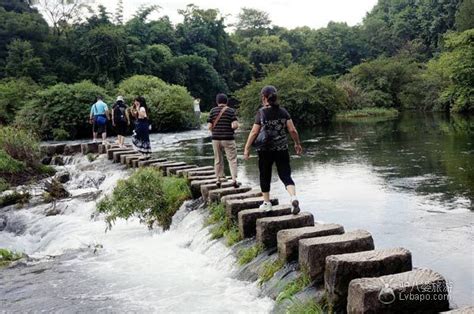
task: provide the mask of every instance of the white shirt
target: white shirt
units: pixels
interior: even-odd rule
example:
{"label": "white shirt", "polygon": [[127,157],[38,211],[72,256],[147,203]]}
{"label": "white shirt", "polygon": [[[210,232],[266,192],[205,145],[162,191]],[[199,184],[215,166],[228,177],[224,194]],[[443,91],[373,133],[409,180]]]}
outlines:
{"label": "white shirt", "polygon": [[200,112],[200,102],[198,100],[194,100],[193,107],[194,105],[194,111],[196,112]]}

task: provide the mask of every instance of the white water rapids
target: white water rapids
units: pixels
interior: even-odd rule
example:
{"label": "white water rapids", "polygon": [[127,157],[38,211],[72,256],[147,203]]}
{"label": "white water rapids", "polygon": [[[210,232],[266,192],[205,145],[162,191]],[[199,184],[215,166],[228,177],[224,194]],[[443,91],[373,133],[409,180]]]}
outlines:
{"label": "white water rapids", "polygon": [[[208,228],[203,228],[204,214],[199,210],[191,211],[184,205],[175,216],[171,228],[168,232],[150,231],[136,220],[117,221],[112,230],[105,233],[105,223],[102,217],[91,218],[96,206],[96,198],[89,195],[99,192],[110,193],[118,180],[131,174],[120,165],[110,163],[104,155],[92,163],[82,156],[77,156],[63,168],[71,174],[71,180],[64,185],[75,197],[58,204],[62,214],[45,217],[45,212],[51,205],[41,204],[19,209],[12,207],[0,210],[0,221],[4,226],[0,234],[0,247],[26,253],[36,260],[0,272],[0,312],[50,311],[71,312],[88,312],[111,311],[115,312],[208,313],[267,313],[273,308],[273,300],[259,296],[259,290],[256,284],[235,280],[231,276],[236,260],[221,242],[209,240]],[[175,144],[179,140],[205,136],[203,130],[179,134],[161,135],[153,144],[155,149]]]}

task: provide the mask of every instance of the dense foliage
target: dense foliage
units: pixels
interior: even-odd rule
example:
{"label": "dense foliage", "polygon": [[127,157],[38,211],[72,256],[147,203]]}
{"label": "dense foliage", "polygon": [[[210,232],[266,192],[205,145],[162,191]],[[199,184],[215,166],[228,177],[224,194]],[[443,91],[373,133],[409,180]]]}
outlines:
{"label": "dense foliage", "polygon": [[[47,90],[59,83],[73,84],[87,80],[106,90],[114,98],[117,85],[123,80],[136,75],[149,75],[159,77],[163,82],[185,86],[191,95],[202,99],[201,108],[207,110],[213,105],[215,94],[219,92],[234,93],[252,81],[270,80],[275,73],[293,64],[297,64],[305,68],[305,77],[314,76],[337,80],[337,85],[346,93],[347,101],[338,110],[371,106],[404,109],[438,110],[472,112],[472,83],[473,79],[472,36],[474,0],[379,0],[360,25],[349,26],[345,23],[330,22],[326,27],[318,29],[299,27],[291,30],[271,24],[269,13],[249,8],[242,8],[233,33],[228,32],[225,18],[215,9],[202,9],[192,4],[179,11],[183,21],[174,25],[166,15],[150,20],[150,14],[159,10],[158,6],[141,7],[131,19],[125,22],[120,9],[112,16],[102,5],[92,14],[88,13],[88,1],[77,0],[81,4],[72,11],[62,10],[70,2],[55,0],[47,1],[51,7],[31,6],[36,1],[16,0],[2,1],[0,3],[0,79],[9,78],[0,82],[0,96],[5,95],[5,86],[9,90],[6,100],[0,100],[0,122],[11,123],[17,111],[26,104],[31,92],[25,93],[21,83],[16,87],[11,82],[26,77]],[[73,123],[71,130],[65,130],[71,136],[81,135],[76,129],[82,120]],[[55,134],[62,134],[63,125],[56,125],[49,120],[44,126],[59,129]],[[302,101],[303,94],[294,102],[301,105],[311,102],[312,97]],[[330,82],[310,79],[317,83],[328,89]],[[39,14],[47,9],[56,11],[56,16]],[[317,116],[310,124],[327,118]],[[53,130],[44,130],[50,138]],[[49,19],[50,27],[43,16]],[[298,117],[299,112],[290,112]],[[419,93],[426,90],[426,96]]]}
{"label": "dense foliage", "polygon": [[128,219],[132,217],[137,217],[150,228],[159,226],[167,230],[170,226],[172,221],[172,217],[186,199],[190,198],[190,191],[186,181],[182,178],[168,177],[163,177],[159,171],[153,168],[147,167],[136,171],[127,179],[118,181],[117,185],[110,196],[106,196],[98,205],[98,211],[106,214],[106,220],[109,230],[118,218],[124,219]]}
{"label": "dense foliage", "polygon": [[244,88],[238,91],[236,95],[241,102],[241,107],[240,111],[244,119],[248,121],[252,121],[258,108],[261,104],[260,91],[265,85],[274,85],[278,88],[280,96],[279,103],[289,111],[294,121],[300,126],[311,126],[329,119],[334,115],[338,108],[343,107],[346,99],[344,92],[328,79],[320,79],[313,76],[303,67],[297,65],[293,65],[278,71],[270,74],[261,81],[253,81]]}
{"label": "dense foliage", "polygon": [[195,127],[200,123],[194,115],[192,104],[193,99],[184,87],[176,85],[171,85],[167,84],[157,77],[137,75],[125,80],[118,85],[118,93],[124,96],[128,103],[132,102],[134,97],[141,95],[145,97],[149,109],[151,122],[154,130],[159,131],[172,131],[188,129]]}

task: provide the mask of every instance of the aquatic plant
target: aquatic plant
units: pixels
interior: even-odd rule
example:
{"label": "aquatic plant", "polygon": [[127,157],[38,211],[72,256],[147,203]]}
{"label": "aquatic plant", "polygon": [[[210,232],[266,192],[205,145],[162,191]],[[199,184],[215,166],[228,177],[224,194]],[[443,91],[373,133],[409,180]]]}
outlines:
{"label": "aquatic plant", "polygon": [[7,249],[0,248],[0,267],[4,267],[9,265],[12,262],[20,259],[25,256],[23,254],[11,251]]}
{"label": "aquatic plant", "polygon": [[248,264],[250,262],[261,253],[264,251],[264,247],[261,245],[257,244],[251,247],[247,248],[245,248],[240,250],[238,256],[239,254],[238,264],[243,265]]}
{"label": "aquatic plant", "polygon": [[156,225],[161,226],[165,230],[169,228],[171,224],[173,216],[185,200],[191,196],[189,188],[185,179],[173,177],[163,177],[159,170],[148,167],[139,169],[135,172],[127,179],[123,180],[119,180],[111,195],[106,197],[100,201],[97,208],[100,213],[105,213],[106,217],[107,229],[111,229],[113,225],[118,218],[127,219],[131,217],[136,216],[151,229]]}
{"label": "aquatic plant", "polygon": [[262,272],[259,275],[259,284],[261,285],[271,279],[277,271],[279,271],[285,264],[284,260],[278,259],[274,261],[269,261],[264,264]]}
{"label": "aquatic plant", "polygon": [[0,197],[0,207],[8,206],[11,205],[16,204],[20,207],[29,202],[31,195],[29,192],[22,192],[14,191],[14,192],[6,194]]}
{"label": "aquatic plant", "polygon": [[292,281],[287,284],[277,297],[277,302],[280,302],[287,299],[291,299],[294,295],[301,291],[305,288],[310,285],[311,281],[311,279],[308,272],[307,271],[303,269],[299,277]]}
{"label": "aquatic plant", "polygon": [[286,314],[320,314],[325,313],[324,308],[320,305],[314,300],[310,300],[306,302],[304,302],[294,301],[286,310]]}

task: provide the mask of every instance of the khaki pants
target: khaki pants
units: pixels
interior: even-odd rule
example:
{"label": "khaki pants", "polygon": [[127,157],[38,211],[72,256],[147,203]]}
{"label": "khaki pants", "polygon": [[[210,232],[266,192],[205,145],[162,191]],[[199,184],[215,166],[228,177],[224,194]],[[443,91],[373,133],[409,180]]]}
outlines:
{"label": "khaki pants", "polygon": [[232,180],[237,180],[237,155],[236,144],[235,140],[213,140],[212,142],[213,146],[215,163],[215,170],[217,178],[224,178],[224,159],[222,150],[224,150],[229,164]]}

